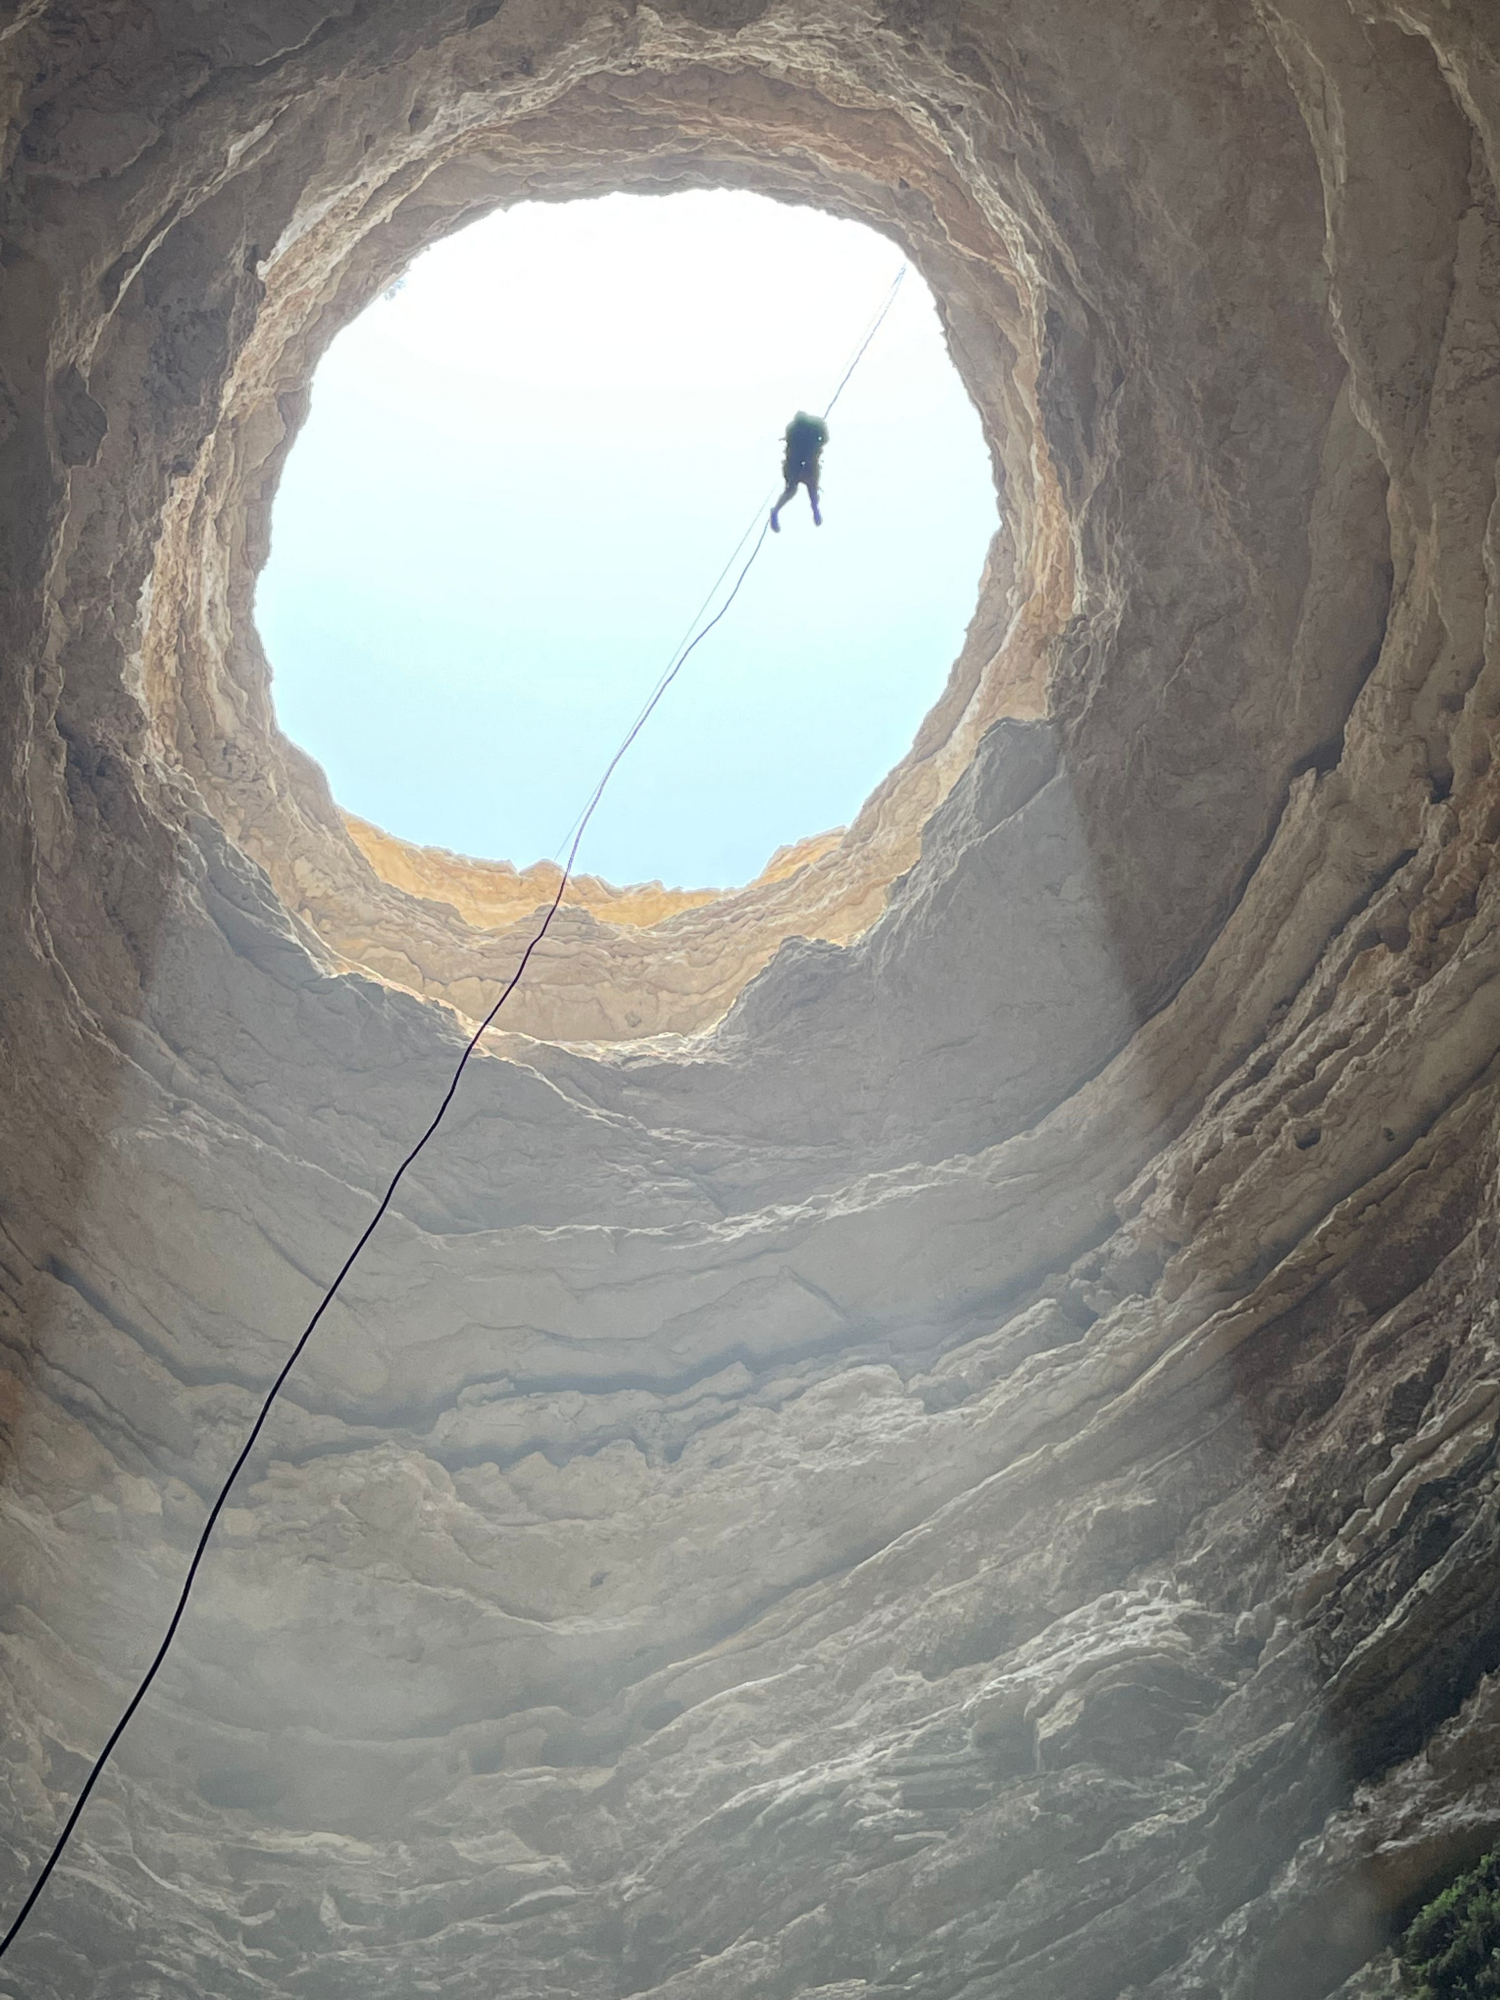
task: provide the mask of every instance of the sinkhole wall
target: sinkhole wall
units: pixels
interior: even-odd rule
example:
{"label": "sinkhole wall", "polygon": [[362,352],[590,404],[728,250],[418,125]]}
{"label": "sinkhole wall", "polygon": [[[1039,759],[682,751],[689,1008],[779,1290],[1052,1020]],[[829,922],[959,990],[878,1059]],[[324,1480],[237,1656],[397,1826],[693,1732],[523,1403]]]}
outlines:
{"label": "sinkhole wall", "polygon": [[315,768],[277,734],[249,609],[274,483],[322,344],[427,241],[506,199],[725,183],[819,204],[887,229],[922,267],[989,435],[1005,519],[948,693],[856,824],[751,888],[663,915],[597,886],[567,918],[297,1374],[221,1528],[180,1645],[0,1982],[12,1997],[820,2000],[1319,2000],[1391,1991],[1391,1927],[1500,1830],[1496,1080],[1500,995],[1496,464],[1500,446],[1500,24],[1487,0],[679,0],[238,0],[24,0],[0,28],[6,131],[0,251],[0,1056],[0,1417],[0,1890],[14,1907],[156,1639],[208,1501],[266,1385],[516,954],[531,883],[464,876],[343,822]]}

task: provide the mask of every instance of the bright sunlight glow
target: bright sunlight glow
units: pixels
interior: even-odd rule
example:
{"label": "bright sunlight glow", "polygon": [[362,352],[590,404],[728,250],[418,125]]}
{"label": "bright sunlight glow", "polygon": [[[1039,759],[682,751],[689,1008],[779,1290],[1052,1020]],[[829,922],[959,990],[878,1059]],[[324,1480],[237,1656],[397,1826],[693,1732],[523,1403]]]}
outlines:
{"label": "bright sunlight glow", "polygon": [[[340,805],[409,840],[524,864],[553,853],[743,530],[780,488],[781,432],[796,409],[822,410],[902,261],[890,242],[861,226],[740,192],[521,204],[424,252],[403,283],[336,338],[315,377],[311,415],[286,464],[256,604],[281,727],[323,764]],[[932,299],[914,270],[830,419],[819,530],[799,493],[727,618],[698,650],[620,769],[589,831],[578,865],[614,880],[725,887],[754,877],[777,846],[846,822],[908,746],[959,650],[997,512],[981,426],[948,360]]]}

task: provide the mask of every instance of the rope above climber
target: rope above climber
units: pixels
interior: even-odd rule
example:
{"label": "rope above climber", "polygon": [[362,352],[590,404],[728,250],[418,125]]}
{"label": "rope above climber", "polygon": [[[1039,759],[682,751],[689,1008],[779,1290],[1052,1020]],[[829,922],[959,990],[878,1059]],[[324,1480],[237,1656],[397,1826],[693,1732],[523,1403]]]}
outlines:
{"label": "rope above climber", "polygon": [[[392,1202],[405,1175],[437,1131],[457,1093],[466,1068],[495,1019],[521,981],[557,915],[574,872],[580,845],[614,772],[694,652],[730,611],[763,547],[767,531],[764,525],[727,596],[710,619],[703,616],[760,520],[757,513],[695,617],[685,644],[680,644],[601,777],[574,826],[556,890],[511,975],[461,1051],[445,1091],[423,1131],[392,1172],[382,1195],[265,1393],[245,1439],[218,1488],[198,1536],[162,1640],[90,1768],[48,1854],[10,1926],[0,1937],[0,1959],[8,1953],[69,1847],[85,1809],[124,1732],[152,1688],[182,1622],[217,1523],[291,1373]],[[788,485],[770,518],[769,529],[779,532],[778,514],[802,484],[807,487],[816,525],[822,525],[818,505],[819,458],[829,436],[826,421],[891,309],[908,268],[903,263],[820,419],[800,410],[787,428],[783,473]]]}
{"label": "rope above climber", "polygon": [[799,411],[786,428],[783,476],[786,482],[785,489],[771,512],[769,525],[773,532],[780,532],[779,513],[794,497],[799,485],[806,486],[815,525],[821,526],[818,496],[821,451],[828,441],[828,427],[821,418]]}

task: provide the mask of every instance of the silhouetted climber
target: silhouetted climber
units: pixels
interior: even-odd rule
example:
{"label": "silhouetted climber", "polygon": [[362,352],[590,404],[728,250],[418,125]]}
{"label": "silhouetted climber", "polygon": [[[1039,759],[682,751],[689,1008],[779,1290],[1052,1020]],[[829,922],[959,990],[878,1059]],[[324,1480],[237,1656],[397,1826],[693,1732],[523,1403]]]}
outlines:
{"label": "silhouetted climber", "polygon": [[779,532],[778,514],[794,496],[799,484],[808,490],[815,525],[821,526],[818,496],[821,451],[828,439],[828,428],[822,419],[799,411],[786,428],[783,476],[787,483],[784,491],[770,513],[770,526],[773,532]]}

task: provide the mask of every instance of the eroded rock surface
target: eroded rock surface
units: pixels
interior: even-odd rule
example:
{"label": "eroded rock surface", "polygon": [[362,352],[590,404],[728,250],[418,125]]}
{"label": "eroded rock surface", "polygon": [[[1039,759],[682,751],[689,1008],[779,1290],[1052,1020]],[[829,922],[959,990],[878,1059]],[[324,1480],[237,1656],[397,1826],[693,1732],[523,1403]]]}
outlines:
{"label": "eroded rock surface", "polygon": [[14,1909],[160,1633],[191,1544],[264,1389],[445,1085],[470,1019],[516,962],[525,886],[355,840],[312,766],[277,735],[249,606],[275,479],[322,344],[431,237],[513,197],[726,183],[817,202],[895,233],[931,282],[992,445],[1006,520],[949,693],[853,828],[745,891],[665,914],[596,885],[564,920],[300,1366],[219,1530],[180,1643],[0,1980],[10,2000],[122,1996],[835,2000],[1370,2000],[1395,1991],[1394,1927],[1500,1831],[1500,1350],[1497,456],[1500,452],[1500,26],[1483,0],[909,0],[594,4],[25,4],[0,25],[7,131],[0,326],[4,606],[0,1203],[5,1909]]}

